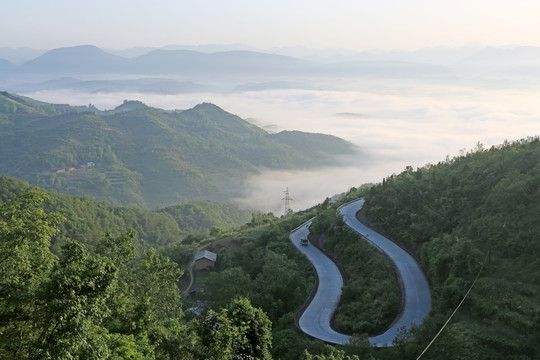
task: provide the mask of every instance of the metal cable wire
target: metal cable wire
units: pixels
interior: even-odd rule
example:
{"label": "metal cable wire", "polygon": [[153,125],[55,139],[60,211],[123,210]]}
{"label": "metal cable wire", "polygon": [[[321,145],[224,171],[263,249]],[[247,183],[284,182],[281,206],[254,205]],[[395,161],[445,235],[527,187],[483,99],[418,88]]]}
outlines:
{"label": "metal cable wire", "polygon": [[489,251],[488,251],[480,269],[473,282],[467,292],[462,299],[458,305],[444,324],[438,332],[422,352],[417,358],[416,360],[419,360],[422,356],[429,348],[441,333],[450,321],[457,311],[469,294],[478,279],[481,272],[482,271],[487,260],[489,255]]}

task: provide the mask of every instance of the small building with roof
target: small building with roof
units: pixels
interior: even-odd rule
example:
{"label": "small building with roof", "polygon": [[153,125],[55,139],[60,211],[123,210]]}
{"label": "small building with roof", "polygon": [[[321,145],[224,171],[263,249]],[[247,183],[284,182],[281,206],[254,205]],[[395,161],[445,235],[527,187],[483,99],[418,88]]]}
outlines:
{"label": "small building with roof", "polygon": [[217,254],[212,252],[208,250],[202,250],[195,255],[194,260],[194,269],[197,270],[201,270],[210,269],[215,267],[216,260],[217,258]]}

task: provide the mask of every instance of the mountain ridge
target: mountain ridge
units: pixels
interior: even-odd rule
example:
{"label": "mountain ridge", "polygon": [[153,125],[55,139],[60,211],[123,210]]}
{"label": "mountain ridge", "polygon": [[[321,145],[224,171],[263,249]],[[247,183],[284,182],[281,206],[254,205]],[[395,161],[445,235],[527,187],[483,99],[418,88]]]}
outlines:
{"label": "mountain ridge", "polygon": [[[308,50],[296,52],[292,50],[279,54],[241,47],[214,47],[219,52],[202,52],[205,48],[172,46],[157,49],[145,48],[148,52],[140,51],[134,56],[128,57],[112,54],[93,45],[83,45],[71,47],[52,49],[33,59],[22,63],[0,62],[0,76],[6,83],[3,90],[19,93],[28,93],[37,91],[66,89],[92,93],[121,91],[166,94],[195,93],[212,93],[280,89],[318,89],[325,78],[360,77],[404,78],[446,82],[469,81],[471,74],[485,78],[521,79],[536,78],[540,73],[540,47],[496,48],[492,47],[426,48],[410,52],[404,51],[364,51],[324,57],[319,51],[301,58],[302,53],[310,54]],[[78,78],[82,80],[70,80],[65,78]]]}
{"label": "mountain ridge", "polygon": [[34,73],[49,72],[59,72],[66,73],[79,72],[84,72],[88,73],[97,71],[97,72],[105,70],[107,72],[120,71],[130,60],[106,52],[93,45],[81,45],[79,46],[59,48],[53,49],[34,59],[26,62],[19,67],[17,71]]}
{"label": "mountain ridge", "polygon": [[261,168],[280,169],[308,168],[331,164],[337,155],[354,153],[358,150],[351,144],[335,136],[297,132],[271,134],[212,103],[202,103],[189,110],[169,111],[150,107],[139,101],[128,100],[113,110],[102,111],[90,106],[75,107],[44,103],[3,92],[0,96],[0,173],[17,177],[47,189],[77,195],[87,194],[113,203],[151,208],[192,200],[228,201],[240,192],[241,180],[245,175],[257,173]]}
{"label": "mountain ridge", "polygon": [[[14,74],[62,74],[66,76],[79,73],[90,74],[125,74],[154,75],[226,73],[237,73],[241,74],[262,73],[305,75],[316,73],[321,74],[339,74],[346,70],[353,73],[359,71],[386,71],[391,65],[400,64],[399,72],[415,73],[420,64],[401,59],[366,60],[366,61],[350,58],[331,63],[323,63],[295,57],[259,51],[241,49],[208,53],[196,50],[176,49],[172,50],[162,49],[155,49],[145,54],[130,58],[112,54],[92,45],[82,45],[76,46],[52,49],[39,56],[20,65],[15,65]],[[445,67],[438,65],[430,65],[430,71],[445,71]]]}

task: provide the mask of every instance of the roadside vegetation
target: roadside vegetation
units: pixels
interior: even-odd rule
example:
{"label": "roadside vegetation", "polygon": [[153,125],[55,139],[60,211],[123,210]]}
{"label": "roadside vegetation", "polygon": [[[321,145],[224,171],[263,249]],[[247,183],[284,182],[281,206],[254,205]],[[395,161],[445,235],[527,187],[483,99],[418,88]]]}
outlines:
{"label": "roadside vegetation", "polygon": [[400,174],[387,177],[381,184],[371,187],[365,195],[365,213],[369,219],[385,230],[419,256],[432,286],[433,310],[423,327],[406,335],[400,346],[403,350],[403,358],[413,357],[432,338],[464,296],[482,267],[478,281],[463,305],[424,358],[431,359],[463,358],[470,359],[534,359],[540,352],[540,262],[537,255],[540,251],[540,153],[540,139],[535,137],[485,149],[480,143],[469,153],[415,170],[410,167]]}
{"label": "roadside vegetation", "polygon": [[[230,236],[242,245],[231,257],[226,257],[207,278],[203,288],[197,295],[197,300],[201,301],[212,308],[218,308],[238,297],[247,297],[254,306],[263,309],[272,323],[273,335],[272,356],[281,359],[298,359],[309,345],[310,341],[301,335],[294,327],[295,313],[308,297],[314,284],[314,274],[308,261],[289,244],[288,232],[309,219],[314,214],[313,209],[284,218],[277,218],[272,214],[256,214],[250,223],[244,225],[240,231]],[[318,347],[323,347],[322,343],[317,343]]]}
{"label": "roadside vegetation", "polygon": [[[364,240],[344,223],[336,208],[344,201],[340,201],[319,212],[317,216],[310,227],[310,231],[318,240],[319,245],[341,268],[345,279],[340,304],[337,309],[333,326],[340,332],[365,338],[382,332],[387,329],[400,311],[400,289],[397,279],[390,261],[373,246]],[[324,207],[328,203],[323,203],[320,207]]]}
{"label": "roadside vegetation", "polygon": [[[92,250],[104,234],[109,233],[116,236],[125,233],[128,229],[136,232],[138,245],[143,249],[150,247],[157,249],[167,247],[178,250],[177,246],[181,243],[185,245],[193,245],[195,240],[203,238],[213,230],[215,232],[232,230],[247,222],[251,217],[251,212],[232,205],[208,201],[203,201],[180,204],[153,211],[144,210],[136,207],[124,207],[95,200],[87,196],[76,197],[51,192],[42,205],[45,211],[61,213],[65,219],[59,226],[58,232],[52,239],[52,250],[57,254],[64,239],[68,238],[82,242]],[[14,201],[25,192],[36,188],[25,182],[6,176],[0,176],[0,202]]]}
{"label": "roadside vegetation", "polygon": [[[467,154],[388,177],[375,186],[350,189],[336,204],[327,200],[316,207],[279,218],[271,214],[253,213],[244,225],[238,224],[232,209],[215,205],[193,204],[153,212],[127,207],[117,207],[90,199],[49,193],[12,178],[0,178],[0,358],[66,359],[70,358],[133,359],[231,359],[250,357],[262,359],[416,359],[463,298],[479,273],[479,278],[457,313],[422,359],[534,359],[540,351],[540,240],[540,187],[540,139],[532,138],[485,149],[480,145]],[[347,229],[335,212],[338,204],[364,196],[364,219],[387,233],[420,259],[432,286],[433,310],[421,326],[400,334],[391,348],[374,349],[364,338],[385,329],[399,309],[399,291],[393,271],[385,258]],[[295,314],[312,290],[315,280],[311,265],[290,244],[287,233],[316,215],[311,230],[317,242],[340,264],[347,278],[343,299],[334,321],[337,328],[358,335],[351,345],[335,347],[304,337],[294,327]],[[178,286],[182,271],[199,248],[213,246],[219,254],[215,269],[204,274],[204,284],[193,298],[185,299]]]}
{"label": "roadside vegetation", "polygon": [[0,337],[0,358],[8,359],[233,359],[250,356],[262,359],[270,359],[271,337],[271,324],[265,312],[252,306],[248,299],[235,297],[198,317],[186,315],[185,302],[177,286],[182,273],[177,263],[137,237],[133,230],[117,236],[105,232],[90,248],[83,242],[66,238],[57,242],[59,249],[55,254],[51,250],[51,244],[67,219],[59,212],[46,212],[43,205],[51,196],[39,189],[29,189],[14,199],[0,203]]}

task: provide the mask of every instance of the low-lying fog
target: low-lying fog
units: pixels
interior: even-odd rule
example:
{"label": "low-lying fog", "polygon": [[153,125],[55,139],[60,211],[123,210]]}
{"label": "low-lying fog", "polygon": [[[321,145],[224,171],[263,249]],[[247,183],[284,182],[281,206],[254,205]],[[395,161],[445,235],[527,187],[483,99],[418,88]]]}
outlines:
{"label": "low-lying fog", "polygon": [[52,91],[23,94],[42,101],[75,105],[93,104],[101,109],[111,109],[121,104],[124,99],[139,100],[151,106],[167,109],[188,109],[202,102],[211,102],[270,131],[295,130],[333,134],[356,144],[360,150],[359,156],[341,158],[339,166],[308,171],[262,171],[244,181],[244,192],[237,200],[239,206],[282,215],[284,191],[288,186],[293,210],[301,210],[321,202],[326,198],[369,182],[380,182],[383,177],[400,172],[408,165],[414,168],[444,160],[447,155],[451,157],[472,149],[479,141],[486,147],[502,143],[505,139],[513,140],[540,134],[540,90],[529,90],[522,88],[502,88],[491,90],[477,86],[432,84],[408,81],[385,80],[381,81],[370,80],[347,86],[347,90],[269,90],[231,93],[201,93],[174,95],[123,93],[75,93],[71,91]]}

